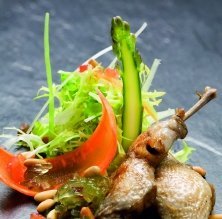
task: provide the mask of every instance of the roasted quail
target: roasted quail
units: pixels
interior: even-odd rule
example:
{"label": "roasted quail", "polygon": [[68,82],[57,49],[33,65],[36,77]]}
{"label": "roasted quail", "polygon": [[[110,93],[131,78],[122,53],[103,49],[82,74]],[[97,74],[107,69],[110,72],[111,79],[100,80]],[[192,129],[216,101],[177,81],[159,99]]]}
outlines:
{"label": "roasted quail", "polygon": [[[153,203],[156,198],[156,191],[159,192],[158,188],[158,184],[156,185],[154,174],[155,169],[168,154],[168,152],[175,140],[184,138],[188,132],[184,121],[197,111],[208,102],[215,97],[216,90],[211,88],[206,88],[205,92],[200,100],[190,110],[185,113],[183,109],[179,109],[171,119],[155,123],[145,132],[138,137],[130,148],[128,152],[125,160],[118,169],[112,176],[112,180],[111,189],[96,214],[97,218],[131,218],[132,212],[141,212]],[[202,178],[203,184],[207,189],[203,195],[208,194],[205,200],[209,202],[207,206],[206,212],[210,212],[214,203],[210,201],[213,197],[211,190],[207,183]],[[193,173],[195,171],[191,171],[198,179],[197,173]],[[174,217],[165,217],[169,219]],[[157,203],[161,205],[161,201]],[[189,207],[189,202],[186,202]]]}
{"label": "roasted quail", "polygon": [[213,208],[215,200],[215,196],[213,187],[209,184],[207,182],[200,174],[193,170],[190,166],[183,164],[179,162],[169,155],[168,157],[163,160],[156,170],[155,175],[157,190],[156,202],[158,211],[159,211],[161,218],[166,219],[208,219],[209,216]]}
{"label": "roasted quail", "polygon": [[187,133],[187,129],[180,116],[183,115],[183,110],[179,110],[172,118],[166,121],[156,123],[150,127],[148,131],[140,135],[133,144],[130,149],[125,160],[113,175],[111,189],[109,193],[100,207],[97,216],[99,218],[124,218],[126,213],[135,211],[139,212],[151,205],[155,199],[156,195],[156,189],[154,177],[154,169],[159,162],[167,155],[168,151],[173,143],[178,138],[184,138]]}

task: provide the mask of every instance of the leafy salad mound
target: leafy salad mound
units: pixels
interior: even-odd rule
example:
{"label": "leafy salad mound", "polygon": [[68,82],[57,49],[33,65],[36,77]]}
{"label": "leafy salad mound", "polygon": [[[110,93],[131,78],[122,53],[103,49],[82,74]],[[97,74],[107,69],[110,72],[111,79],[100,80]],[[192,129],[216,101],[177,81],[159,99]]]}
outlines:
{"label": "leafy salad mound", "polygon": [[[136,47],[136,38],[141,31],[141,29],[135,34],[130,33],[130,28],[129,24],[118,17],[112,19],[111,35],[113,44],[111,48],[116,56],[112,62],[107,68],[103,66],[94,59],[105,52],[110,50],[109,47],[104,50],[99,52],[75,70],[71,72],[63,71],[59,71],[61,84],[53,84],[52,77],[50,59],[49,32],[49,14],[47,13],[45,19],[44,42],[44,51],[47,81],[48,86],[40,88],[35,99],[46,98],[46,103],[37,115],[31,125],[23,129],[12,128],[18,132],[17,136],[6,134],[0,136],[7,139],[4,145],[10,147],[15,145],[26,147],[32,154],[42,158],[46,158],[55,157],[74,150],[80,146],[92,136],[100,121],[103,112],[98,91],[101,92],[113,110],[117,125],[117,135],[118,147],[116,156],[110,165],[108,171],[113,172],[118,167],[128,148],[135,138],[143,131],[147,130],[152,123],[174,114],[174,110],[170,109],[160,112],[156,110],[166,92],[151,90],[151,84],[161,60],[155,59],[151,67],[147,66],[143,61]],[[61,214],[66,214],[67,211],[74,216],[78,214],[82,206],[90,205],[95,211],[108,190],[109,184],[108,177],[100,176],[86,178],[77,176],[60,188],[57,193],[56,198],[57,205],[56,208]],[[186,162],[193,150],[183,141],[183,149],[173,154],[180,162]],[[48,112],[44,113],[48,105]]]}
{"label": "leafy salad mound", "polygon": [[[49,33],[49,23],[46,19],[44,40],[45,52],[45,59],[48,87],[41,87],[39,90],[35,99],[46,98],[49,110],[44,116],[42,110],[36,117],[26,133],[17,129],[19,136],[3,135],[1,137],[9,138],[4,145],[9,147],[15,144],[24,146],[40,157],[52,157],[72,150],[78,147],[89,138],[97,126],[102,113],[102,109],[97,92],[98,88],[102,92],[114,110],[118,127],[118,154],[124,154],[125,152],[122,146],[122,126],[123,110],[124,106],[123,101],[123,79],[122,81],[123,70],[119,67],[119,63],[115,60],[112,64],[113,67],[104,67],[99,63],[94,60],[89,60],[87,63],[80,66],[73,72],[59,71],[61,84],[53,84],[50,64]],[[157,112],[156,108],[161,102],[165,92],[155,90],[151,92],[150,87],[155,74],[160,63],[160,60],[155,59],[151,67],[149,67],[141,61],[138,68],[138,73],[140,81],[143,110],[141,131],[145,131],[153,122],[173,114],[174,110],[170,109],[163,112]],[[56,107],[54,103],[55,99],[59,103]],[[130,120],[127,124],[130,125]]]}
{"label": "leafy salad mound", "polygon": [[[121,67],[121,61],[123,66],[124,64],[122,60],[117,61],[117,58],[130,55],[121,53],[120,45],[114,42],[113,47],[114,52],[117,56],[110,65],[110,67],[103,67],[102,64],[92,59],[88,59],[88,62],[79,66],[74,72],[59,71],[61,84],[53,84],[50,61],[49,31],[49,15],[46,15],[44,37],[45,62],[48,87],[41,87],[39,90],[35,99],[46,98],[47,102],[36,117],[27,132],[17,129],[19,136],[13,136],[7,133],[0,136],[8,139],[4,145],[9,147],[15,144],[26,147],[35,154],[40,157],[53,157],[75,149],[88,139],[98,125],[102,110],[97,91],[100,90],[106,98],[114,111],[118,128],[118,155],[123,156],[128,149],[123,149],[122,141],[124,141],[123,132],[124,103],[123,96],[129,90],[123,91],[123,81],[129,80],[123,76],[125,68]],[[130,33],[129,24],[123,31],[118,26],[117,31],[113,31],[113,38],[128,34],[132,45],[129,51],[124,53],[136,53],[137,70],[141,91],[142,104],[143,110],[142,114],[141,131],[145,131],[154,122],[173,114],[175,110],[169,109],[160,113],[155,109],[161,102],[165,92],[153,90],[150,89],[151,84],[161,60],[155,59],[151,67],[147,66],[142,60],[136,48],[136,38],[143,30],[141,29],[134,35]],[[49,106],[46,114],[42,115],[47,105]],[[56,107],[54,101],[58,101],[58,105]],[[126,121],[128,126],[130,126],[130,121]],[[103,53],[101,50],[98,54]],[[132,81],[129,83],[137,83]]]}

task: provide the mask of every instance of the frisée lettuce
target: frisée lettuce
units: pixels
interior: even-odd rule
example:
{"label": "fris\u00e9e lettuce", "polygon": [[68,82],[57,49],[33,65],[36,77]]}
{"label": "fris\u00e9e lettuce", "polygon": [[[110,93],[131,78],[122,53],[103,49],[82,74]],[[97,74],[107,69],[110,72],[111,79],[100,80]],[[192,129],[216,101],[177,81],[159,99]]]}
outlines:
{"label": "fris\u00e9e lettuce", "polygon": [[[26,132],[16,129],[19,134],[15,136],[4,134],[0,136],[8,139],[4,145],[9,147],[15,144],[26,147],[34,154],[40,157],[53,157],[75,149],[88,139],[96,128],[99,122],[102,110],[97,91],[100,90],[112,107],[116,118],[118,128],[118,152],[116,158],[113,163],[113,166],[118,166],[119,161],[127,151],[127,147],[123,148],[122,142],[123,128],[123,115],[125,107],[123,99],[123,82],[122,71],[116,63],[116,59],[114,56],[114,61],[107,67],[102,66],[102,64],[93,59],[88,59],[88,61],[81,65],[74,71],[59,71],[61,85],[52,83],[52,77],[50,61],[49,28],[49,14],[46,14],[45,22],[44,39],[45,63],[48,86],[40,88],[35,99],[46,98],[47,102],[35,119],[30,129]],[[153,90],[150,89],[153,79],[161,60],[155,59],[151,67],[149,67],[141,61],[137,63],[137,67],[139,82],[139,87],[141,87],[141,105],[143,109],[140,131],[145,131],[154,122],[158,120],[169,116],[173,114],[175,110],[169,109],[160,113],[155,109],[161,102],[165,92]],[[39,118],[45,108],[48,104],[48,112],[43,115]],[[125,120],[125,126],[130,125],[130,121]],[[136,44],[136,37],[132,35],[135,42]],[[129,78],[125,77],[125,83]]]}

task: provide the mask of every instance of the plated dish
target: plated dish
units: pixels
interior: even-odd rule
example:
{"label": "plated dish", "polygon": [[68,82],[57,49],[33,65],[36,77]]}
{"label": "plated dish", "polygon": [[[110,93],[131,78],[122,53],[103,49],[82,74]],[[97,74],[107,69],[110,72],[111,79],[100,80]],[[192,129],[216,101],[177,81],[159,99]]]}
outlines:
{"label": "plated dish", "polygon": [[[49,15],[46,13],[44,42],[45,48],[45,60],[48,86],[40,89],[37,98],[47,98],[47,102],[43,108],[30,125],[24,125],[15,130],[19,133],[15,136],[3,135],[7,140],[5,146],[9,147],[16,144],[21,147],[28,148],[27,152],[14,155],[3,149],[0,150],[0,155],[2,162],[0,180],[17,191],[29,196],[34,196],[40,203],[36,209],[44,216],[32,213],[31,218],[40,218],[45,216],[49,218],[57,217],[80,218],[129,218],[139,214],[151,206],[157,208],[162,218],[173,217],[182,218],[189,214],[191,218],[208,218],[213,208],[214,202],[214,191],[204,178],[204,169],[195,167],[189,167],[183,163],[187,161],[193,149],[185,141],[183,149],[179,152],[168,154],[174,141],[178,138],[184,138],[188,132],[184,121],[216,95],[216,89],[207,87],[200,97],[200,101],[190,110],[186,112],[182,109],[157,112],[155,107],[160,104],[164,92],[150,91],[150,86],[159,64],[159,60],[155,60],[150,68],[144,64],[136,46],[136,36],[131,34],[129,24],[118,17],[113,18],[111,26],[112,48],[116,57],[109,67],[104,67],[92,57],[73,72],[60,71],[61,77],[61,85],[53,85],[50,63],[49,36]],[[188,178],[196,179],[183,184],[183,180],[176,185],[183,185],[182,190],[186,190],[178,210],[175,205],[179,201],[171,197],[174,195],[178,196],[181,190],[176,190],[174,177],[184,176],[185,172]],[[186,199],[185,195],[190,198],[191,193],[195,195],[189,204]],[[163,190],[173,184],[175,190]],[[168,120],[162,122],[158,120],[173,116]],[[199,191],[203,191],[200,197],[195,196]],[[48,111],[45,115],[43,112],[48,105]],[[204,208],[195,207],[197,203]],[[189,211],[185,210],[188,204]],[[191,190],[187,189],[188,183]],[[59,102],[55,106],[55,100]],[[176,210],[171,212],[172,207]],[[171,178],[167,177],[172,174]]]}

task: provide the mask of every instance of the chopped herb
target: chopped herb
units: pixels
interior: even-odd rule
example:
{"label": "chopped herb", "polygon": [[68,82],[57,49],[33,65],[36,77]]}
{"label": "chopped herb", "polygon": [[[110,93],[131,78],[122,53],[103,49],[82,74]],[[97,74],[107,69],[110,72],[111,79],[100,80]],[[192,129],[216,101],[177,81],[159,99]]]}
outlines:
{"label": "chopped herb", "polygon": [[79,212],[82,206],[89,206],[91,210],[95,212],[104,198],[108,191],[110,183],[108,177],[100,176],[94,176],[92,177],[77,177],[71,180],[60,188],[57,193],[55,199],[57,203],[56,205],[56,209],[60,214],[64,214],[65,213],[70,212],[70,214],[75,214],[72,216],[78,215],[79,217]]}

